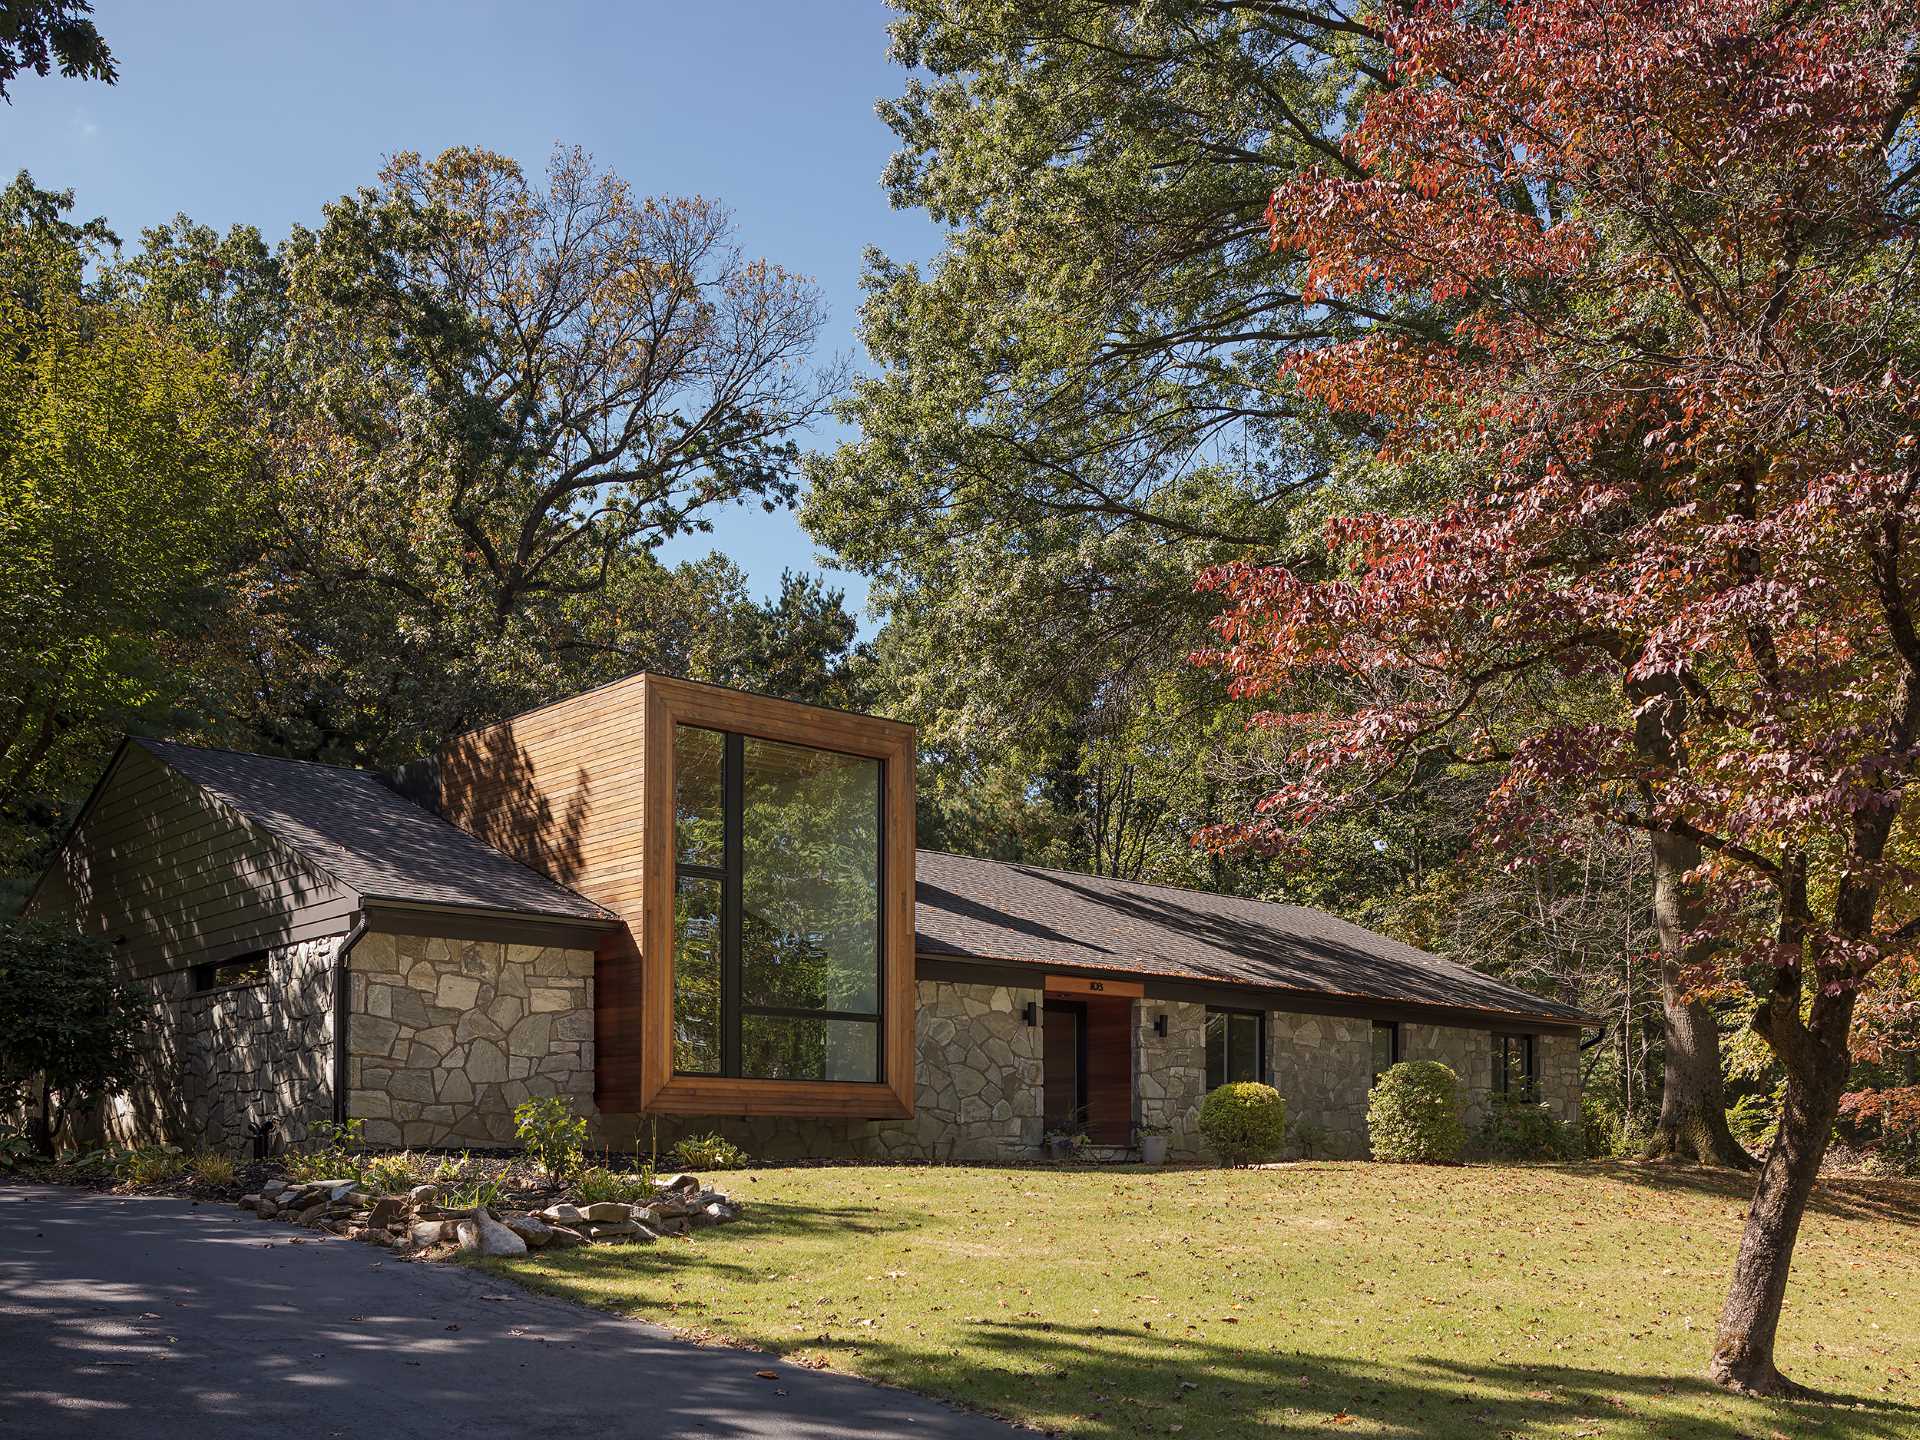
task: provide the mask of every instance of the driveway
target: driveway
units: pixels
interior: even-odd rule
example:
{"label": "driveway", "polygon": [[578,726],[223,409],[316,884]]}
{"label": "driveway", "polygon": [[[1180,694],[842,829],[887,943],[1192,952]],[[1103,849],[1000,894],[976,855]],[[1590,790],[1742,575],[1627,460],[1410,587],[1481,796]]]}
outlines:
{"label": "driveway", "polygon": [[478,1437],[591,1437],[595,1440],[719,1440],[723,1437],[1008,1440],[1011,1427],[851,1378],[791,1367],[750,1352],[693,1346],[664,1330],[533,1295],[461,1265],[402,1263],[379,1249],[184,1201],[0,1184],[0,1440],[268,1437],[474,1440]]}

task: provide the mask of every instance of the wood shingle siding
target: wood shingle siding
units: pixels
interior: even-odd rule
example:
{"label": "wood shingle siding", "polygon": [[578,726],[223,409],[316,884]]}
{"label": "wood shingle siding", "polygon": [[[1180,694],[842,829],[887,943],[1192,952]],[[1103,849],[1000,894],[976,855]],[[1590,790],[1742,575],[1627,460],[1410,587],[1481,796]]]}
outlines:
{"label": "wood shingle siding", "polygon": [[359,899],[338,882],[164,764],[140,745],[128,743],[121,752],[29,903],[30,914],[72,914],[89,933],[111,940],[126,939],[119,956],[127,974],[138,980],[237,953],[343,933]]}

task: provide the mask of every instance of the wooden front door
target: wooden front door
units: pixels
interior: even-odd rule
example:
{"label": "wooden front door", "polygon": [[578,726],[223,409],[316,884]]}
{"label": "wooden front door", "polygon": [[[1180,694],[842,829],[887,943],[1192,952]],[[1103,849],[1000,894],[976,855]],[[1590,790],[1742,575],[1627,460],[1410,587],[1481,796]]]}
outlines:
{"label": "wooden front door", "polygon": [[1049,996],[1044,1005],[1043,1098],[1046,1129],[1082,1131],[1097,1145],[1124,1146],[1132,1143],[1133,1111],[1134,1000],[1106,995],[1070,1000]]}

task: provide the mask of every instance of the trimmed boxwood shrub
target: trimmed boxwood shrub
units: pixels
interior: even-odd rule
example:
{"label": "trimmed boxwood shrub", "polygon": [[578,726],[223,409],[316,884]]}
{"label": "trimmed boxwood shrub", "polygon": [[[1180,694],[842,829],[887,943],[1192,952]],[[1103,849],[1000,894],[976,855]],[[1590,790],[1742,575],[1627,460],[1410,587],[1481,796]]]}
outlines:
{"label": "trimmed boxwood shrub", "polygon": [[1286,1131],[1286,1108],[1284,1100],[1272,1086],[1252,1082],[1239,1082],[1222,1085],[1205,1096],[1197,1122],[1202,1138],[1226,1165],[1240,1165],[1268,1160],[1280,1154]]}
{"label": "trimmed boxwood shrub", "polygon": [[1370,1093],[1368,1107],[1368,1132],[1374,1159],[1395,1162],[1447,1163],[1458,1159],[1466,1140],[1458,1078],[1449,1067],[1433,1061],[1400,1062],[1386,1070]]}

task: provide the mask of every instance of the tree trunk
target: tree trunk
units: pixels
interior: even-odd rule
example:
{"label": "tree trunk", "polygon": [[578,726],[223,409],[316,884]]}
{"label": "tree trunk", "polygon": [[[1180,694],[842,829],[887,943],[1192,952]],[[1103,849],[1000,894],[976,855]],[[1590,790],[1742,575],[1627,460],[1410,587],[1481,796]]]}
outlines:
{"label": "tree trunk", "polygon": [[1701,861],[1698,846],[1686,838],[1656,833],[1649,837],[1653,855],[1653,901],[1661,948],[1661,994],[1664,1022],[1664,1079],[1659,1120],[1646,1152],[1648,1158],[1750,1169],[1756,1163],[1730,1132],[1726,1116],[1717,1024],[1708,1006],[1685,995],[1683,968],[1687,959],[1687,935],[1698,928],[1701,918],[1697,896],[1683,877]]}
{"label": "tree trunk", "polygon": [[1709,1374],[1718,1383],[1739,1392],[1763,1396],[1783,1396],[1807,1393],[1778,1372],[1774,1359],[1775,1339],[1799,1230],[1826,1151],[1851,1068],[1844,1023],[1840,1026],[1841,1043],[1812,1044],[1801,1063],[1790,1065],[1779,1130],[1760,1173],[1719,1324]]}

